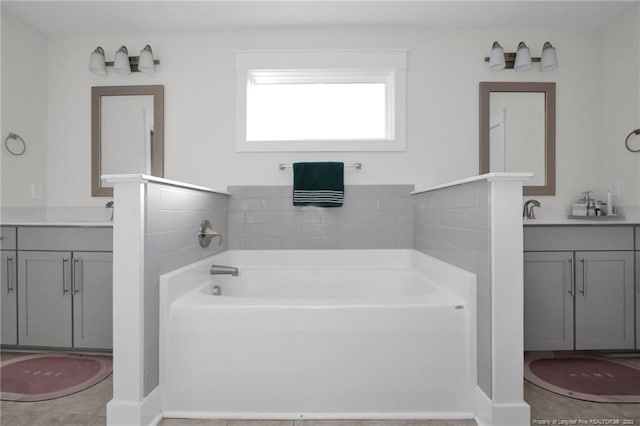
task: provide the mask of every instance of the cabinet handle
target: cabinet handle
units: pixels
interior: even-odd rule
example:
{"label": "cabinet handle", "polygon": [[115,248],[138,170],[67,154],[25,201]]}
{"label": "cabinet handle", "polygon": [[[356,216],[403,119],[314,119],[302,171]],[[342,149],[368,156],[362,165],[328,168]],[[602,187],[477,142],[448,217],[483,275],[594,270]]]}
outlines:
{"label": "cabinet handle", "polygon": [[574,272],[573,258],[568,259],[568,261],[570,265],[570,288],[568,292],[571,296],[574,296],[575,289]]}
{"label": "cabinet handle", "polygon": [[7,289],[7,293],[11,293],[14,291],[14,287],[12,285],[10,267],[10,263],[14,262],[13,261],[13,257],[7,257],[6,260],[6,271]]}
{"label": "cabinet handle", "polygon": [[74,258],[73,263],[73,287],[72,285],[74,295],[79,293],[82,285],[82,258]]}
{"label": "cabinet handle", "polygon": [[67,287],[67,281],[68,279],[67,274],[67,270],[69,262],[69,258],[64,258],[62,259],[63,265],[63,269],[62,273],[63,273],[62,287],[62,291],[63,295],[64,295],[70,291]]}
{"label": "cabinet handle", "polygon": [[585,262],[584,258],[580,259],[580,260],[582,267],[582,289],[578,291],[582,294],[585,295],[586,295],[585,275]]}

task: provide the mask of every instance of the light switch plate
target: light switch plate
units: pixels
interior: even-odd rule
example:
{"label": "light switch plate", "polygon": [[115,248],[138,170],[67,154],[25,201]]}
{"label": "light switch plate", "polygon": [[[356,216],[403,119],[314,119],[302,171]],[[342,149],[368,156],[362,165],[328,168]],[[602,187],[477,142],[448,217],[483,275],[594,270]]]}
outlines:
{"label": "light switch plate", "polygon": [[41,199],[42,195],[42,187],[40,183],[35,182],[31,184],[31,190],[32,194],[31,195],[33,200],[37,200]]}

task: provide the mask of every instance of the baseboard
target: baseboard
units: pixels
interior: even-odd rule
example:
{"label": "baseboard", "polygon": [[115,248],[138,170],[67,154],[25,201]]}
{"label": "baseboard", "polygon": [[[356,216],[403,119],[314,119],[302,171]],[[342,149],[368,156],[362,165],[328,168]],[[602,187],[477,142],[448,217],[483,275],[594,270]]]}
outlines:
{"label": "baseboard", "polygon": [[474,415],[470,412],[370,412],[336,412],[332,413],[316,412],[301,413],[295,412],[206,412],[200,411],[196,412],[188,411],[171,410],[162,412],[163,418],[219,419],[226,419],[231,420],[235,419],[258,420],[300,420],[304,419],[321,420],[353,420],[357,419],[378,420],[408,420],[431,419],[443,420],[464,419],[473,419]]}
{"label": "baseboard", "polygon": [[476,389],[476,415],[475,420],[478,426],[530,426],[530,407],[526,402],[516,403],[496,403],[488,398],[486,394],[478,387]]}
{"label": "baseboard", "polygon": [[145,398],[141,402],[133,401],[121,401],[113,399],[107,404],[107,426],[155,426],[162,420],[161,401],[161,396],[160,387],[158,386]]}

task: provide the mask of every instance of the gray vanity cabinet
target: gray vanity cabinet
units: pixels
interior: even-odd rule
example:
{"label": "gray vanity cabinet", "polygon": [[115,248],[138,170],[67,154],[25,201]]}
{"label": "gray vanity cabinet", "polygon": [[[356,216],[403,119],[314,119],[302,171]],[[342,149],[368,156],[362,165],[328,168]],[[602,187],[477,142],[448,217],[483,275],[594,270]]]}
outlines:
{"label": "gray vanity cabinet", "polygon": [[72,257],[73,265],[73,284],[72,288],[73,308],[73,339],[74,347],[81,348],[112,349],[112,253],[74,252]]}
{"label": "gray vanity cabinet", "polygon": [[633,228],[629,226],[531,226],[524,229],[524,247],[525,350],[575,350],[631,349],[635,346],[634,301],[634,243]]}
{"label": "gray vanity cabinet", "polygon": [[0,252],[0,300],[1,326],[0,343],[3,345],[17,345],[17,270],[15,244],[16,229],[13,227],[2,227],[0,238],[0,242],[2,249]]}
{"label": "gray vanity cabinet", "polygon": [[573,350],[574,342],[573,336],[574,324],[573,267],[573,252],[524,252],[524,303],[525,350]]}
{"label": "gray vanity cabinet", "polygon": [[590,349],[594,350],[605,349],[633,349],[635,344],[634,309],[634,252],[613,252],[576,252],[575,295],[575,350],[581,350]]}
{"label": "gray vanity cabinet", "polygon": [[[636,307],[635,305],[636,321],[635,325],[636,327],[636,350],[640,350],[640,251],[636,251],[635,256],[635,260],[636,272],[635,276],[636,296]],[[640,244],[640,227],[636,227],[636,241]]]}
{"label": "gray vanity cabinet", "polygon": [[23,346],[56,347],[87,349],[112,349],[112,230],[108,228],[84,228],[26,227],[18,230],[18,343]]}
{"label": "gray vanity cabinet", "polygon": [[1,335],[0,340],[3,345],[17,345],[17,306],[16,255],[14,251],[2,250],[0,271],[1,299]]}
{"label": "gray vanity cabinet", "polygon": [[71,252],[32,252],[20,251],[19,256],[18,304],[19,320],[19,344],[25,346],[72,347],[72,336],[71,329],[72,317],[71,284]]}

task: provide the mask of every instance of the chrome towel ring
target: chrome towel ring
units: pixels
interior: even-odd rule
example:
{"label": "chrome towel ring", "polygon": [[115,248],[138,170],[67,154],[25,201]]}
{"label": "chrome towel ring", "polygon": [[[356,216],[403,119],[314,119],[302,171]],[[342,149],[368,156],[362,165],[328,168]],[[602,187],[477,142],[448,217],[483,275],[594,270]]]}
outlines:
{"label": "chrome towel ring", "polygon": [[[26,144],[24,140],[17,134],[9,132],[7,137],[4,140],[4,145],[8,152],[15,156],[19,156],[25,153],[26,149]],[[17,145],[12,148],[9,143],[10,139],[18,141]]]}
{"label": "chrome towel ring", "polygon": [[629,144],[629,140],[632,135],[640,135],[640,128],[634,130],[630,133],[627,136],[625,140],[625,145],[627,149],[631,152],[640,152],[640,148],[636,149],[634,149],[630,148]]}

